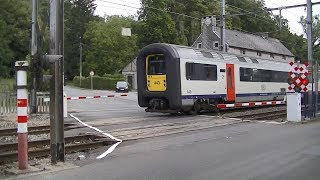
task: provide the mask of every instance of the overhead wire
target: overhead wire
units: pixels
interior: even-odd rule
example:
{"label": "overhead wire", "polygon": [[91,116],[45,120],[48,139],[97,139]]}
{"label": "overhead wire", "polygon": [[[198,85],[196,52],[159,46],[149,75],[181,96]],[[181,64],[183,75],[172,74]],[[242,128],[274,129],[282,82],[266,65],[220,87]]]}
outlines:
{"label": "overhead wire", "polygon": [[[245,15],[249,17],[250,17],[250,15],[254,14],[255,16],[251,16],[251,17],[256,19],[261,20],[265,22],[272,23],[267,19],[266,18],[266,17],[259,15],[259,13],[243,9],[242,8],[227,4],[227,6],[232,8],[237,9],[248,13],[250,14]],[[295,28],[291,29],[293,28],[290,28],[291,31],[297,34],[301,34],[300,35],[302,34],[296,29]],[[261,19],[257,18],[256,16],[257,16],[263,18]],[[213,0],[217,2],[219,1],[215,0]],[[295,29],[296,30],[292,30],[294,29]]]}
{"label": "overhead wire", "polygon": [[[194,19],[201,20],[201,18],[199,18],[192,16],[184,14],[171,11],[167,10],[165,10],[149,6],[145,6],[145,8],[152,9],[168,13],[182,16]],[[117,5],[123,6],[136,9],[140,9],[140,8],[132,6],[122,4],[109,1],[105,0],[96,0],[98,1],[112,4]]]}
{"label": "overhead wire", "polygon": [[[290,9],[282,9],[285,10],[290,13],[294,15],[299,15],[295,13]],[[275,5],[279,7],[282,7],[282,5],[275,3],[271,1],[269,1],[270,3]]]}
{"label": "overhead wire", "polygon": [[98,5],[106,8],[115,9],[127,11],[137,12],[137,10],[129,9],[122,8],[118,7],[109,6],[105,5],[100,5],[102,4]]}
{"label": "overhead wire", "polygon": [[[149,6],[145,6],[145,8],[153,9],[156,10],[172,14],[179,15],[190,18],[198,20],[201,20],[201,18],[196,17],[184,14],[171,11],[167,10],[165,10]],[[232,8],[237,9],[239,9],[235,11],[241,12],[239,10],[252,14],[254,14],[263,18],[264,19],[260,19],[256,17],[251,17],[253,18],[264,21],[268,23],[272,23],[269,18],[268,20],[263,16],[258,15],[258,13],[251,11],[240,8],[235,6],[229,5],[228,6]],[[119,3],[114,2],[106,0],[95,0],[98,1],[108,3],[110,4],[122,6],[135,9],[140,9],[140,7],[136,7]],[[253,34],[252,32],[246,31],[245,30],[232,27],[228,27],[242,32]],[[130,3],[132,4],[139,5],[135,3],[134,3]],[[220,3],[216,0],[214,0],[214,1]],[[104,6],[106,5],[102,5],[100,6]]]}
{"label": "overhead wire", "polygon": [[[295,33],[298,34],[303,35],[303,33],[299,32],[299,30],[294,27],[290,27],[290,30]],[[294,13],[292,13],[294,12],[290,10],[292,9],[282,9],[287,11],[285,12],[288,12],[296,16],[298,16],[298,14]],[[275,3],[271,1],[270,2],[270,3],[275,5],[279,7],[282,7],[282,5]]]}

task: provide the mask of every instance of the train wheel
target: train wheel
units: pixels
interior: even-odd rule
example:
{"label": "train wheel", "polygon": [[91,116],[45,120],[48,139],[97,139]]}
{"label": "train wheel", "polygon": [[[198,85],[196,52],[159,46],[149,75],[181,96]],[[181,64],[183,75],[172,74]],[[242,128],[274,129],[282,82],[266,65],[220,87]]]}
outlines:
{"label": "train wheel", "polygon": [[196,115],[200,114],[200,105],[197,103],[195,103],[195,104],[192,108],[191,110],[183,112],[186,114],[189,115]]}

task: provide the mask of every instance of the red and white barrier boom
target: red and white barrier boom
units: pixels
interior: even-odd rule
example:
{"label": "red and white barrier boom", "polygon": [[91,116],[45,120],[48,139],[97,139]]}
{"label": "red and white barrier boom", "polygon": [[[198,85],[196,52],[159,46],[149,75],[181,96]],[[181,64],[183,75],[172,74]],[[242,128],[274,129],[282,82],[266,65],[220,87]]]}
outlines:
{"label": "red and white barrier boom", "polygon": [[27,74],[28,62],[26,61],[17,61],[15,64],[16,69],[17,87],[17,117],[18,125],[17,129],[18,139],[18,158],[19,170],[23,170],[27,168],[28,160],[28,150],[27,121],[28,117],[27,110],[28,99],[27,84]]}
{"label": "red and white barrier boom", "polygon": [[87,96],[71,97],[67,97],[67,100],[74,100],[89,99],[104,98],[108,98],[121,97],[128,96],[128,94],[121,94],[117,95],[113,95],[99,96]]}

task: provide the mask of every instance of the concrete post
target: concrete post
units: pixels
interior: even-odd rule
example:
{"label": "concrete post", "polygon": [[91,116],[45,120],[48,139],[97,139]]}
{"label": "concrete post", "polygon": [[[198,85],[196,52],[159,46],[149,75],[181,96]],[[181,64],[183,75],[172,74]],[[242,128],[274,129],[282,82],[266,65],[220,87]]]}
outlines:
{"label": "concrete post", "polygon": [[225,37],[225,0],[220,0],[220,50],[224,52],[228,51],[227,50],[226,48]]}
{"label": "concrete post", "polygon": [[[309,67],[314,71],[313,55],[312,44],[312,7],[311,0],[307,0],[307,21],[306,19],[307,27],[307,37],[308,55],[308,59]],[[308,88],[308,118],[310,118],[310,119],[314,117],[313,98],[313,90],[314,92],[313,86],[314,80],[313,76],[313,72],[312,72],[308,74],[309,82],[309,83],[311,87]]]}
{"label": "concrete post", "polygon": [[27,61],[17,61],[15,64],[16,69],[17,87],[17,118],[18,124],[17,128],[18,138],[18,159],[19,169],[24,171],[27,167],[28,161],[28,149],[27,122],[28,114],[27,108],[28,102],[27,81],[27,67],[29,66]]}

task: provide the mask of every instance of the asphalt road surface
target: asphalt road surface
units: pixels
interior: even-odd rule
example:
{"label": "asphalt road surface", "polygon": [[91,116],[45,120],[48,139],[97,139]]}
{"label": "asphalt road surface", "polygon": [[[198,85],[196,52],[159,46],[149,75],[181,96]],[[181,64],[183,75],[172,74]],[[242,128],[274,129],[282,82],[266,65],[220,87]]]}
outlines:
{"label": "asphalt road surface", "polygon": [[[320,179],[320,173],[319,169],[320,161],[320,122],[315,121],[304,124],[278,124],[254,122],[238,123],[182,133],[124,142],[117,147],[113,153],[100,160],[93,160],[77,168],[61,171],[21,177],[23,179],[76,179],[119,179],[123,180],[160,179],[229,179],[239,180],[248,179]],[[69,103],[69,110],[84,121],[93,123],[110,119],[117,120],[122,119],[131,120],[125,117],[141,117],[151,119],[156,118],[175,121],[192,120],[207,121],[206,117],[198,116],[180,118],[160,115],[150,115],[137,106],[135,93],[131,92],[127,98],[101,99],[95,102],[88,100],[80,100]],[[84,91],[67,88],[68,96],[84,95]],[[113,93],[102,91],[92,91],[87,95],[103,95],[101,93]],[[73,90],[75,95],[71,94]]]}

